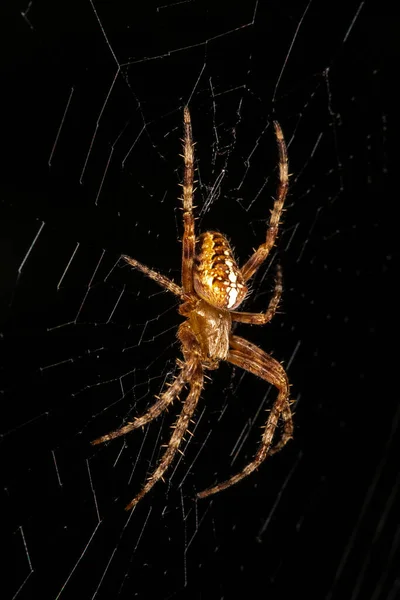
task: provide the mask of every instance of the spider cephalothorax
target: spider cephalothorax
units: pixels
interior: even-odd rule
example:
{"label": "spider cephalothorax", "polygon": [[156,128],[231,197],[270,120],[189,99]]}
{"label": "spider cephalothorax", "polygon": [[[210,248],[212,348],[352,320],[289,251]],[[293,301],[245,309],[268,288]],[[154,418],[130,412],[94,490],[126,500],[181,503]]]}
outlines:
{"label": "spider cephalothorax", "polygon": [[[164,474],[177,452],[195,411],[204,382],[204,370],[217,368],[221,360],[227,361],[260,377],[275,386],[278,392],[264,428],[260,445],[254,459],[237,474],[227,480],[199,493],[197,497],[204,498],[233,485],[251,473],[269,456],[281,449],[293,435],[293,425],[290,407],[288,378],[281,364],[251,342],[232,334],[232,321],[262,325],[271,320],[277,309],[282,291],[281,271],[278,267],[274,293],[265,313],[236,312],[248,292],[247,282],[262,264],[273,246],[278,232],[279,222],[288,188],[288,163],[285,143],[280,125],[275,120],[274,125],[279,153],[279,184],[265,239],[241,269],[237,266],[227,239],[220,233],[213,231],[204,232],[196,240],[193,210],[193,192],[194,164],[191,122],[189,108],[184,108],[184,148],[183,214],[184,230],[182,242],[182,287],[169,279],[128,256],[121,256],[125,261],[180,298],[182,302],[178,312],[187,319],[179,326],[178,333],[184,361],[178,360],[179,372],[173,381],[147,412],[124,426],[93,441],[95,445],[114,439],[148,423],[161,414],[179,395],[185,385],[189,384],[189,391],[166,449],[157,466],[141,490],[127,506],[127,510],[133,508]],[[283,432],[280,440],[273,446],[274,435],[280,418],[282,419]]]}

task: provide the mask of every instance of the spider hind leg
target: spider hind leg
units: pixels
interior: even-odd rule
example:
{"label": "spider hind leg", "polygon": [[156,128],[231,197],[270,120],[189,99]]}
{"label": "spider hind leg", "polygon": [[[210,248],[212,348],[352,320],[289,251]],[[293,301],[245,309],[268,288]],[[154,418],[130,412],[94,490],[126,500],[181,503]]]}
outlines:
{"label": "spider hind leg", "polygon": [[285,200],[287,195],[289,183],[288,162],[286,143],[284,137],[280,124],[274,120],[274,125],[279,157],[279,179],[277,193],[267,229],[265,242],[261,244],[241,269],[243,278],[246,282],[252,277],[267,257],[273,246],[278,234],[279,226]]}

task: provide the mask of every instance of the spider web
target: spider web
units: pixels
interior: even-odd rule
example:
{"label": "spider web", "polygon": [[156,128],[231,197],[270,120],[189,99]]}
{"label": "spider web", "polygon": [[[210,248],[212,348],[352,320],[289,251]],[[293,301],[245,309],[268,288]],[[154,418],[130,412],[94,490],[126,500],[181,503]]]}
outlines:
{"label": "spider web", "polygon": [[[398,55],[392,21],[375,2],[348,2],[346,8],[319,2],[176,2],[167,4],[124,2],[49,3],[15,3],[4,33],[7,49],[3,54],[5,158],[2,181],[2,340],[3,357],[1,439],[4,515],[8,533],[1,537],[11,563],[3,574],[4,597],[19,600],[30,598],[231,598],[263,590],[268,597],[285,598],[294,591],[322,598],[396,598],[399,539],[395,508],[399,492],[395,447],[400,413],[388,383],[388,357],[380,353],[390,318],[389,295],[393,235],[388,188],[390,169],[389,56]],[[222,230],[232,241],[241,265],[263,237],[277,182],[277,151],[271,121],[278,118],[288,143],[291,185],[279,242],[254,281],[246,310],[263,311],[272,292],[276,260],[284,266],[284,299],[279,313],[266,328],[239,325],[236,331],[286,364],[295,401],[295,440],[246,481],[208,500],[194,501],[195,493],[239,470],[253,456],[274,392],[263,382],[224,363],[207,383],[199,405],[193,434],[165,478],[130,514],[123,511],[156,463],[181,403],[143,430],[94,449],[89,442],[144,411],[174,374],[179,350],[175,335],[180,321],[176,299],[118,260],[124,252],[179,282],[181,221],[178,185],[182,177],[182,107],[190,104],[196,148],[198,230]]]}

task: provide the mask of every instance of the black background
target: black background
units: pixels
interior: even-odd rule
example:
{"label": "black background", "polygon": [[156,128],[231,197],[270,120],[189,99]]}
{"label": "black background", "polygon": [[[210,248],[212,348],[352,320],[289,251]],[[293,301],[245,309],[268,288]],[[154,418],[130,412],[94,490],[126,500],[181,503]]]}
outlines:
{"label": "black background", "polygon": [[[394,301],[390,286],[397,232],[397,193],[393,185],[395,113],[391,82],[399,61],[396,19],[377,2],[349,2],[345,8],[327,2],[188,2],[164,4],[127,2],[12,4],[2,32],[1,325],[3,354],[1,415],[2,515],[9,533],[1,537],[11,565],[3,571],[5,598],[233,598],[237,596],[279,598],[297,595],[329,599],[398,598],[399,529],[397,456],[399,416],[394,358],[396,343]],[[254,454],[264,413],[275,392],[264,383],[224,364],[207,385],[199,405],[196,433],[165,484],[159,483],[129,516],[124,510],[156,461],[179,404],[149,428],[106,446],[91,448],[90,441],[144,410],[172,375],[179,348],[174,335],[180,321],[175,298],[117,261],[121,253],[129,254],[179,281],[181,224],[178,198],[181,176],[182,108],[190,102],[198,166],[197,227],[221,230],[231,239],[241,263],[262,238],[276,184],[277,151],[270,122],[278,118],[289,145],[291,185],[279,243],[256,280],[246,310],[263,310],[273,287],[273,264],[277,257],[283,266],[285,287],[281,311],[265,329],[240,325],[238,331],[286,364],[296,405],[294,441],[246,481],[210,499],[195,502],[195,493],[237,471]]]}

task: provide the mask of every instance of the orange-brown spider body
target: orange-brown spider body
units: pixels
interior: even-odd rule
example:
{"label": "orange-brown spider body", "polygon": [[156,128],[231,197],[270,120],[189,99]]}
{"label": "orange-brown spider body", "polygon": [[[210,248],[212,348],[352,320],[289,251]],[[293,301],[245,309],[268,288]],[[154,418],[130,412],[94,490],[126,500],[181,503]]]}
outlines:
{"label": "orange-brown spider body", "polygon": [[[182,195],[184,229],[182,243],[182,283],[181,287],[166,277],[128,256],[121,256],[126,262],[181,299],[179,313],[187,319],[179,327],[178,334],[184,359],[177,361],[179,371],[175,378],[147,412],[120,428],[94,440],[92,444],[97,445],[121,436],[150,422],[161,414],[179,395],[187,383],[189,390],[164,453],[142,489],[127,506],[127,510],[133,508],[163,476],[176,454],[192,419],[204,385],[204,370],[217,368],[220,361],[226,361],[258,376],[276,387],[278,392],[263,430],[261,442],[254,458],[238,473],[227,480],[197,494],[199,498],[207,497],[231,486],[250,474],[269,456],[281,449],[293,435],[293,427],[289,396],[289,382],[285,371],[281,364],[251,342],[232,334],[232,321],[261,325],[268,323],[276,312],[282,292],[282,277],[280,268],[277,269],[275,289],[265,313],[236,312],[248,293],[247,283],[267,257],[274,244],[278,231],[280,218],[288,188],[288,162],[285,142],[280,125],[275,120],[274,125],[279,154],[279,184],[264,242],[257,248],[241,269],[237,264],[227,239],[219,232],[209,231],[196,237],[193,210],[194,149],[189,108],[185,107],[183,156],[185,164]],[[275,433],[280,419],[283,426],[282,438],[273,445]]]}
{"label": "orange-brown spider body", "polygon": [[244,299],[248,290],[240,270],[236,263],[228,241],[223,235],[217,232],[209,231],[199,236],[197,253],[194,262],[193,279],[195,292],[210,305],[227,310],[232,310],[238,307]]}
{"label": "orange-brown spider body", "polygon": [[182,331],[188,328],[193,332],[200,347],[202,357],[203,367],[210,369],[216,369],[220,360],[226,360],[229,350],[229,339],[231,331],[232,323],[231,315],[228,311],[214,307],[202,299],[194,298],[193,300],[189,300],[180,307],[179,311],[183,316],[187,316],[188,320],[179,327],[178,334],[178,338],[182,341],[181,337],[185,335]]}
{"label": "orange-brown spider body", "polygon": [[187,324],[183,324],[177,334],[180,339],[182,329],[188,326],[194,334],[200,346],[203,359],[203,366],[213,369],[217,368],[219,360],[226,360],[229,352],[229,340],[232,324],[230,310],[237,307],[244,299],[248,290],[238,267],[227,239],[220,233],[210,231],[200,235],[197,245],[197,252],[194,259],[193,282],[195,294],[179,308],[179,313],[188,318]]}

